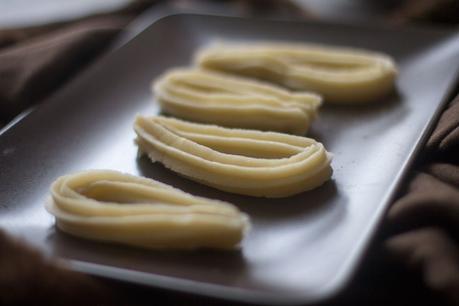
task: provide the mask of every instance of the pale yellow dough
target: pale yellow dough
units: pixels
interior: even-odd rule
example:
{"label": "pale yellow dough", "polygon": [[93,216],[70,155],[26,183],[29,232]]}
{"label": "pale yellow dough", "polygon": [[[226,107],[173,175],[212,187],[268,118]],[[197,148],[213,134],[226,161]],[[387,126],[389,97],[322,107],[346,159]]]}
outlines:
{"label": "pale yellow dough", "polygon": [[189,69],[176,69],[168,71],[155,82],[153,88],[155,96],[163,111],[176,117],[202,123],[209,123],[229,127],[257,129],[302,134],[306,133],[310,124],[317,115],[317,111],[321,103],[321,97],[315,94],[303,92],[295,93],[270,84],[246,78],[237,77],[215,72],[193,68]]}
{"label": "pale yellow dough", "polygon": [[211,125],[192,123],[176,119],[159,116],[149,117],[137,116],[134,126],[140,150],[149,156],[152,160],[161,162],[168,168],[191,179],[224,191],[246,195],[262,197],[285,197],[318,187],[330,178],[332,171],[330,165],[331,156],[321,144],[312,139],[303,137],[279,133],[225,128]]}
{"label": "pale yellow dough", "polygon": [[317,93],[324,97],[325,102],[340,103],[361,103],[370,102],[378,99],[392,91],[397,73],[397,68],[392,58],[384,54],[358,49],[317,45],[278,43],[257,43],[235,44],[215,43],[198,52],[196,59],[197,64],[204,68],[267,80],[296,90],[309,90]]}
{"label": "pale yellow dough", "polygon": [[46,205],[47,210],[56,217],[56,224],[63,231],[76,236],[91,239],[150,248],[192,249],[202,247],[225,249],[231,249],[238,246],[249,226],[248,216],[241,212],[233,205],[225,202],[194,196],[162,183],[150,179],[138,177],[114,171],[97,170],[59,177],[51,186],[51,198]]}

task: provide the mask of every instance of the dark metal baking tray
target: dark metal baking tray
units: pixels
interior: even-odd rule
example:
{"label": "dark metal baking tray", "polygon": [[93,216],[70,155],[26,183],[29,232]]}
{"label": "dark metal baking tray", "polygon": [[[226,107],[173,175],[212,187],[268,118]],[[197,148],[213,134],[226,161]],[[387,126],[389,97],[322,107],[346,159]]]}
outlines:
{"label": "dark metal baking tray", "polygon": [[[105,57],[17,124],[2,133],[0,137],[0,226],[35,245],[46,254],[60,258],[71,269],[96,275],[159,287],[230,299],[269,304],[290,304],[315,302],[332,296],[348,282],[398,186],[442,107],[455,80],[459,61],[459,35],[453,31],[410,28],[367,27],[301,22],[264,21],[224,17],[189,15],[176,15],[161,19],[124,46]],[[280,40],[360,47],[385,52],[393,56],[400,68],[396,94],[380,102],[365,106],[324,106],[310,133],[334,153],[333,179],[318,189],[288,198],[272,200],[252,198],[224,193],[184,179],[159,165],[137,156],[132,125],[136,113],[153,114],[159,112],[150,92],[150,81],[169,67],[188,65],[195,50],[213,38],[252,41]],[[92,242],[72,237],[56,230],[52,218],[43,208],[50,183],[58,176],[76,171],[95,168],[115,169],[154,178],[198,195],[228,200],[252,216],[253,228],[240,251],[230,252],[206,251],[186,252],[152,251]]]}

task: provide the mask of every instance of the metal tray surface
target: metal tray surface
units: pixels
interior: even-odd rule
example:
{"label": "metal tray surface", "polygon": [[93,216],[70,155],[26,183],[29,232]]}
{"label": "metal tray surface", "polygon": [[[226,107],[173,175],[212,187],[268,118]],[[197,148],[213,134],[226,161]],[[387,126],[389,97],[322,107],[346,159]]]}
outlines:
{"label": "metal tray surface", "polygon": [[[159,287],[248,302],[272,304],[293,304],[315,302],[330,297],[347,284],[403,176],[437,117],[455,81],[459,62],[459,36],[453,31],[410,28],[406,29],[294,22],[266,21],[225,17],[190,15],[174,15],[159,20],[123,47],[105,57],[56,94],[51,99],[0,136],[0,226],[35,245],[46,254],[61,259],[71,269],[101,276]],[[324,106],[309,135],[321,141],[334,155],[332,180],[316,190],[292,197],[274,200],[239,196],[218,191],[182,178],[158,164],[137,156],[132,125],[136,113],[154,114],[159,111],[150,91],[150,82],[167,68],[188,65],[194,50],[213,39],[252,41],[280,40],[360,47],[385,52],[393,56],[400,68],[396,94],[380,102],[365,106]],[[226,252],[200,250],[195,252],[151,251],[88,241],[72,237],[56,230],[52,218],[43,208],[50,183],[58,176],[76,171],[94,169],[115,169],[160,180],[197,195],[230,201],[252,217],[253,226],[240,251]]]}

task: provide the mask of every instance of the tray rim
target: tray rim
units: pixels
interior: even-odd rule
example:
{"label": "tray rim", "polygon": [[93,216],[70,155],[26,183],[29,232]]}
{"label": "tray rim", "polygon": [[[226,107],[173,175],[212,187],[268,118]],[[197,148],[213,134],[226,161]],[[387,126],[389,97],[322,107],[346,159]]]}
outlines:
{"label": "tray rim", "polygon": [[[413,146],[410,150],[391,184],[387,189],[374,216],[363,230],[366,234],[359,240],[348,258],[332,280],[314,294],[307,292],[303,294],[284,294],[264,292],[253,289],[244,289],[169,276],[155,274],[77,260],[53,257],[60,267],[87,274],[122,281],[173,291],[178,291],[191,294],[249,303],[255,303],[267,305],[297,305],[308,303],[323,302],[332,298],[343,290],[353,276],[369,247],[372,240],[383,221],[383,217],[403,185],[409,171],[419,156],[423,146],[427,141],[441,114],[453,96],[454,90],[459,81],[459,70],[458,68],[451,78],[451,82],[443,94],[437,107],[423,127]],[[68,88],[79,78],[84,78],[89,71],[100,65],[110,56],[126,46],[139,35],[160,22],[166,21],[172,18],[195,17],[274,23],[294,24],[335,27],[342,27],[358,29],[363,27],[362,23],[333,22],[327,21],[293,19],[292,20],[242,17],[238,16],[199,13],[160,8],[161,12],[153,14],[154,18],[145,25],[145,20],[140,23],[141,30],[134,30],[135,34],[130,37],[122,36],[122,43],[113,42],[114,48],[86,67],[80,73],[51,95],[39,105],[23,112],[0,130],[0,137],[13,130],[43,105]],[[452,35],[457,34],[458,30],[439,27],[433,27],[413,25],[403,26],[380,23],[365,25],[367,30],[405,31],[433,32]],[[152,13],[148,11],[139,18],[151,18]]]}

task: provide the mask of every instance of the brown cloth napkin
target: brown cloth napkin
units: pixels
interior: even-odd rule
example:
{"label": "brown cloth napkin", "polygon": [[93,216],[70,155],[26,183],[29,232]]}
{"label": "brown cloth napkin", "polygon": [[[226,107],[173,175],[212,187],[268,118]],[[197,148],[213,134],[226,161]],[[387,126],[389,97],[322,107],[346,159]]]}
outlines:
{"label": "brown cloth napkin", "polygon": [[47,96],[62,85],[104,51],[128,23],[148,7],[157,2],[153,0],[149,1],[135,1],[126,7],[112,14],[108,13],[91,16],[72,22],[63,22],[27,28],[0,30],[0,127],[8,122],[25,109],[40,102]]}
{"label": "brown cloth napkin", "polygon": [[0,52],[0,102],[1,108],[0,121],[6,122],[28,107],[38,103],[51,92],[60,86],[98,54],[102,52],[119,31],[124,27],[126,20],[122,18],[111,18],[104,20],[93,20],[81,23],[77,26],[67,29],[57,31],[51,35],[46,35],[31,39],[26,43],[7,48]]}
{"label": "brown cloth napkin", "polygon": [[[443,113],[423,152],[421,160],[413,173],[405,191],[389,210],[387,219],[382,228],[388,234],[376,240],[376,249],[389,251],[378,255],[396,260],[402,267],[409,267],[412,272],[380,262],[377,267],[367,263],[361,268],[367,271],[378,270],[380,274],[356,281],[361,288],[359,293],[350,299],[332,302],[325,305],[343,305],[350,300],[353,304],[384,305],[387,300],[392,305],[406,305],[407,299],[388,299],[384,296],[392,294],[406,294],[416,305],[429,305],[417,287],[402,280],[411,279],[397,273],[410,273],[412,279],[419,279],[437,298],[433,304],[440,305],[444,302],[459,305],[459,99],[459,95]],[[0,124],[5,124],[21,111],[43,100],[104,51],[129,21],[146,7],[158,1],[141,1],[141,4],[114,14],[92,17],[69,24],[56,24],[35,28],[0,31]],[[64,270],[29,247],[13,239],[0,231],[0,306],[26,303],[56,305],[78,304],[121,305],[141,304],[141,298],[157,304],[170,305],[223,305],[223,303],[120,284]],[[413,8],[415,1],[408,1],[401,12],[390,14],[398,22],[406,20],[410,14],[419,18],[426,15]],[[266,2],[253,0],[252,10],[258,6],[266,7]],[[234,1],[240,6],[247,11],[246,1]],[[436,1],[424,0],[425,8]],[[379,294],[362,294],[379,290]],[[190,5],[191,1],[176,1]],[[390,291],[396,287],[404,288],[397,291]],[[455,2],[444,0],[441,4]],[[392,289],[381,290],[386,286]],[[231,1],[223,1],[226,5]]]}
{"label": "brown cloth napkin", "polygon": [[387,220],[388,226],[395,228],[395,233],[386,242],[387,249],[402,262],[420,272],[426,284],[434,290],[442,294],[454,304],[459,306],[459,160],[459,94],[444,112],[439,121],[425,148],[424,157],[429,158],[410,181],[406,194],[393,204],[388,213]]}

